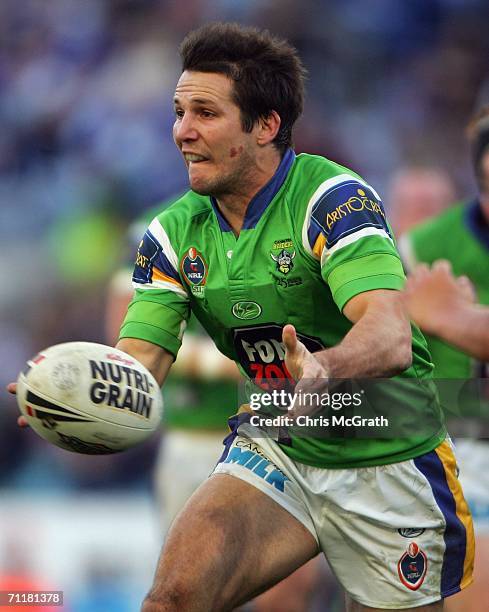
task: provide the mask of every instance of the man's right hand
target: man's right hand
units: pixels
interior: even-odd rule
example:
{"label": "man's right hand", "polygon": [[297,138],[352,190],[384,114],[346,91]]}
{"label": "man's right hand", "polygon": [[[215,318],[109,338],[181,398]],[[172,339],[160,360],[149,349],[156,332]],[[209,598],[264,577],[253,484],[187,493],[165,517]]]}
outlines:
{"label": "man's right hand", "polygon": [[[7,391],[12,394],[16,396],[17,383],[9,383],[7,386]],[[20,427],[27,427],[28,425],[27,419],[22,415],[18,417],[17,422]]]}

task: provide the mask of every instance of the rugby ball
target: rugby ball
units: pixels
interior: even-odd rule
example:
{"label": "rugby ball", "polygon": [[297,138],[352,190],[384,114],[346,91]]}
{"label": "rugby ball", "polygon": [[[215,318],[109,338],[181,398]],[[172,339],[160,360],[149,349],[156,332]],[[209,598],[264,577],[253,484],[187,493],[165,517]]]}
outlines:
{"label": "rugby ball", "polygon": [[155,379],[145,367],[131,356],[115,348],[90,342],[70,342],[49,347],[29,360],[17,379],[17,399],[20,410],[27,420],[31,428],[44,439],[64,449],[85,454],[107,454],[125,450],[143,441],[161,426],[163,406],[161,391]]}

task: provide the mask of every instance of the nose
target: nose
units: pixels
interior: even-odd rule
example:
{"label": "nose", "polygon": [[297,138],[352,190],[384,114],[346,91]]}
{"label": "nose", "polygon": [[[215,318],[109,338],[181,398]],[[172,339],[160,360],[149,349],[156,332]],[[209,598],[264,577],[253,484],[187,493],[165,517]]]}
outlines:
{"label": "nose", "polygon": [[195,123],[190,113],[185,112],[182,117],[178,118],[175,122],[173,131],[174,139],[177,144],[182,142],[189,141],[193,141],[197,140],[199,135],[197,130],[195,126]]}

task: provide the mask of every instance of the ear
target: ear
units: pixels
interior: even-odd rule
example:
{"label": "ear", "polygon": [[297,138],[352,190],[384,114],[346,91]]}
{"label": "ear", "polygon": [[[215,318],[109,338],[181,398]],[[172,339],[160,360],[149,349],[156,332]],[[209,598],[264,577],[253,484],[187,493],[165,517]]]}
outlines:
{"label": "ear", "polygon": [[263,117],[258,120],[258,124],[257,143],[262,146],[268,144],[273,141],[277,134],[279,130],[281,123],[281,119],[276,111],[272,111],[268,117]]}

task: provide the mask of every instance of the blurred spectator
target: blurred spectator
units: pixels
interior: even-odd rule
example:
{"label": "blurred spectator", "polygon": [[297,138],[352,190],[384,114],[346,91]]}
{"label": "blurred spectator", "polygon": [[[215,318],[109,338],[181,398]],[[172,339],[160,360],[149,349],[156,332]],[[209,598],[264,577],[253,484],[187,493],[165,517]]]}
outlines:
{"label": "blurred spectator", "polygon": [[437,168],[409,166],[397,170],[391,178],[387,191],[386,202],[389,212],[389,220],[397,237],[422,221],[440,213],[455,201],[455,189],[452,181],[447,173]]}

